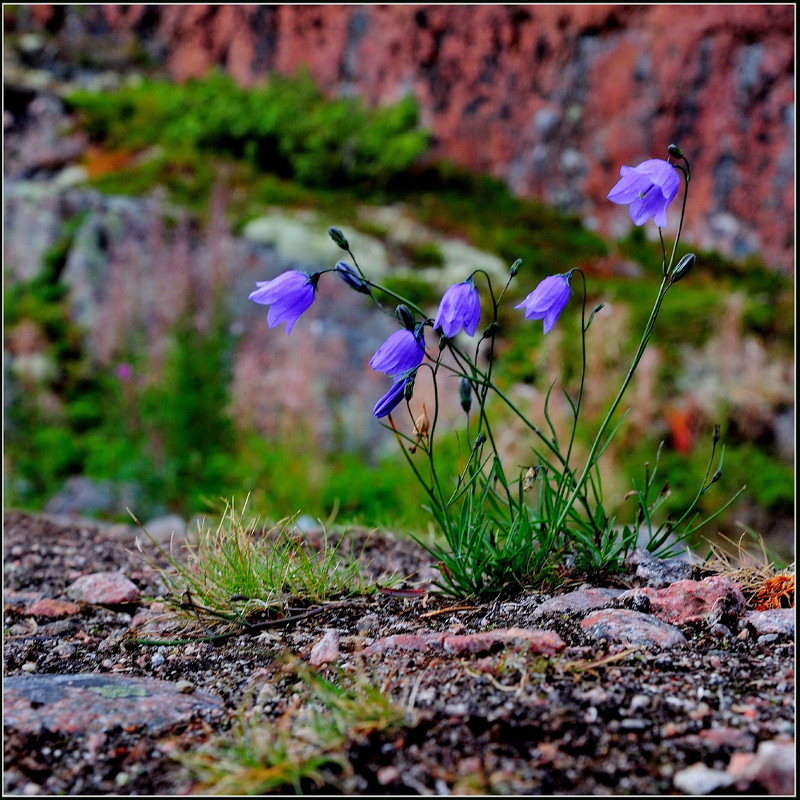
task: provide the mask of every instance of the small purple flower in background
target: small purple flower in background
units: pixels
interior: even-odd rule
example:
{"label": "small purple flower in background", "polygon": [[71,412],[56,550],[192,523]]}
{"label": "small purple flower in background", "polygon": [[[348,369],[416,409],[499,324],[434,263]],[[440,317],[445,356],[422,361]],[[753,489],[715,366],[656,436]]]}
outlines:
{"label": "small purple flower in background", "polygon": [[273,280],[257,282],[257,289],[249,295],[249,299],[259,304],[270,305],[267,319],[270,329],[286,322],[286,332],[289,334],[297,320],[313,303],[319,276],[315,274],[310,276],[303,272],[292,270],[281,274]]}
{"label": "small purple flower in background", "polygon": [[133,371],[131,365],[126,362],[120,362],[115,366],[114,371],[115,376],[121,381],[127,381],[131,379],[133,375]]}
{"label": "small purple flower in background", "polygon": [[395,377],[402,375],[419,366],[424,358],[424,339],[421,333],[417,336],[411,331],[405,329],[394,332],[375,353],[369,363],[373,370]]}
{"label": "small purple flower in background", "polygon": [[650,159],[635,167],[622,166],[620,170],[621,178],[608,194],[608,199],[617,204],[630,204],[629,215],[636,226],[641,225],[652,218],[658,227],[666,227],[667,223],[666,210],[678,192],[680,181],[676,168],[665,160],[659,159]]}
{"label": "small purple flower in background", "polygon": [[569,273],[546,277],[527,298],[515,308],[525,308],[525,318],[534,320],[543,319],[544,333],[546,334],[554,325],[568,302],[571,293],[570,284],[572,270]]}
{"label": "small purple flower in background", "polygon": [[388,415],[404,398],[406,393],[406,389],[410,382],[413,384],[413,377],[410,376],[395,382],[387,393],[379,400],[374,409],[373,414],[376,418],[381,418]]}
{"label": "small purple flower in background", "polygon": [[472,280],[468,280],[449,287],[443,296],[433,325],[434,329],[441,329],[447,338],[452,338],[463,329],[469,336],[474,336],[480,317],[480,303],[478,293]]}

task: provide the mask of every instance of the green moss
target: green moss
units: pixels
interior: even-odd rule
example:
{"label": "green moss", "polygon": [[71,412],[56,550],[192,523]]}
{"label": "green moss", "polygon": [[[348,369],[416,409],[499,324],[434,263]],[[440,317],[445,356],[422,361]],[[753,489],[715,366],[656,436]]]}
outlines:
{"label": "green moss", "polygon": [[404,256],[410,261],[412,265],[420,267],[441,267],[445,262],[445,258],[438,244],[434,242],[416,242],[407,244],[402,248]]}
{"label": "green moss", "polygon": [[[440,297],[427,281],[412,274],[403,274],[401,275],[388,275],[382,282],[386,288],[406,298],[421,307],[435,305]],[[389,297],[384,301],[390,304],[397,301]]]}

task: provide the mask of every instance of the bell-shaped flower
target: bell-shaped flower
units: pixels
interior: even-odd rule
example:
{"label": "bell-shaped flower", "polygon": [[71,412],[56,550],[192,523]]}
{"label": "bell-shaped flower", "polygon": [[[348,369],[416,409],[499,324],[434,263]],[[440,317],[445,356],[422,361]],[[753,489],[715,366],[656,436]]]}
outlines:
{"label": "bell-shaped flower", "polygon": [[434,329],[440,329],[447,338],[455,337],[462,329],[470,336],[474,336],[480,317],[480,302],[477,290],[472,280],[468,280],[449,287],[444,294],[440,303],[433,325]]}
{"label": "bell-shaped flower", "polygon": [[419,366],[424,358],[424,339],[421,333],[416,335],[411,331],[404,329],[392,334],[375,353],[369,363],[373,370],[395,377],[402,375]]}
{"label": "bell-shaped flower", "polygon": [[552,328],[567,304],[571,292],[570,283],[572,271],[567,273],[547,277],[515,308],[524,308],[526,319],[538,320],[543,319],[543,330],[545,334]]}
{"label": "bell-shaped flower", "polygon": [[394,409],[405,398],[409,385],[413,388],[413,376],[408,376],[395,382],[389,390],[377,403],[372,414],[377,418],[381,418],[391,413]]}
{"label": "bell-shaped flower", "polygon": [[667,224],[666,212],[669,205],[676,197],[680,183],[677,169],[667,161],[660,159],[650,159],[635,167],[622,166],[620,170],[621,178],[606,197],[613,202],[620,204],[629,204],[629,215],[636,226],[641,225],[652,218],[657,226],[664,228]]}
{"label": "bell-shaped flower", "polygon": [[286,322],[286,333],[290,333],[297,319],[310,307],[314,300],[319,274],[311,275],[295,270],[290,270],[269,281],[257,282],[257,289],[249,295],[249,299],[256,303],[270,306],[267,319],[270,329]]}

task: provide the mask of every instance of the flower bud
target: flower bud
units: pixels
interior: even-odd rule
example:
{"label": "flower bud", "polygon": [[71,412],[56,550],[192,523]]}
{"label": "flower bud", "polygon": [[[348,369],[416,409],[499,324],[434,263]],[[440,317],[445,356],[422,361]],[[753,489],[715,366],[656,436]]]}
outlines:
{"label": "flower bud", "polygon": [[711,484],[715,483],[716,482],[720,479],[722,475],[722,471],[719,469],[717,469],[712,476],[710,483]]}
{"label": "flower bud", "polygon": [[668,147],[668,151],[669,155],[675,158],[683,158],[683,153],[682,149],[675,144],[670,144]]}
{"label": "flower bud", "polygon": [[336,227],[329,227],[328,233],[332,240],[343,250],[349,251],[349,243],[342,231]]}
{"label": "flower bud", "polygon": [[366,294],[370,294],[369,288],[356,271],[348,262],[340,261],[335,265],[335,269],[342,280],[355,291]]}
{"label": "flower bud", "polygon": [[528,492],[532,490],[536,479],[541,468],[538,466],[532,466],[528,468],[524,476],[522,486],[523,492]]}
{"label": "flower bud", "polygon": [[510,269],[510,277],[512,278],[516,276],[522,264],[522,259],[517,259],[512,265]]}
{"label": "flower bud", "polygon": [[396,317],[406,330],[414,331],[415,325],[413,313],[411,311],[406,305],[401,304],[396,307],[395,314]]}
{"label": "flower bud", "polygon": [[680,259],[678,263],[673,270],[671,275],[670,284],[674,283],[680,280],[688,274],[693,267],[697,257],[693,253],[689,253]]}
{"label": "flower bud", "polygon": [[482,430],[475,439],[474,449],[481,447],[486,442],[487,438],[486,434]]}
{"label": "flower bud", "polygon": [[407,401],[411,399],[413,395],[414,385],[414,381],[416,376],[415,372],[414,375],[410,375],[405,381],[403,392],[404,398]]}
{"label": "flower bud", "polygon": [[469,380],[465,377],[461,377],[459,385],[459,390],[460,404],[464,412],[468,414],[471,408],[471,386]]}

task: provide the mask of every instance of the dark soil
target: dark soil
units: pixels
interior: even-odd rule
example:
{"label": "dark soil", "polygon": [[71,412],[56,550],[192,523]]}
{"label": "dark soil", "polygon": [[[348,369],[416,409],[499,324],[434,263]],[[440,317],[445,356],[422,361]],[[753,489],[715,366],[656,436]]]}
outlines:
{"label": "dark soil", "polygon": [[[675,774],[697,762],[724,772],[734,753],[752,753],[765,741],[794,738],[794,642],[786,637],[757,637],[731,623],[730,636],[703,622],[682,627],[688,644],[663,650],[590,640],[579,626],[580,614],[534,620],[534,610],[551,595],[527,592],[490,603],[461,603],[429,592],[408,597],[381,594],[350,599],[323,614],[272,627],[264,633],[166,646],[142,645],[131,627],[132,619],[164,591],[157,572],[133,547],[133,535],[110,534],[94,524],[12,512],[5,514],[4,675],[107,675],[189,682],[196,693],[222,702],[169,729],[136,720],[136,725],[104,725],[100,718],[93,733],[5,726],[5,792],[19,794],[185,794],[203,790],[173,756],[225,733],[237,708],[258,702],[264,713],[276,719],[289,707],[297,687],[284,670],[286,652],[305,660],[326,629],[340,634],[339,662],[320,671],[335,680],[339,669],[359,669],[406,711],[406,725],[398,732],[353,740],[346,754],[354,775],[324,790],[358,794],[494,793],[505,794],[680,794],[673,781]],[[463,635],[504,628],[556,630],[567,645],[557,656],[533,655],[502,647],[474,655],[429,648],[391,649],[367,657],[364,647],[388,635],[440,632]],[[79,613],[55,620],[25,614],[26,607],[39,598],[65,599],[65,588],[83,573],[122,570],[140,589],[144,599],[136,606],[110,608],[83,604]],[[430,579],[430,561],[415,543],[387,535],[372,538],[364,552],[376,577],[388,568]],[[738,783],[720,791],[729,794],[766,793],[767,784]]]}

